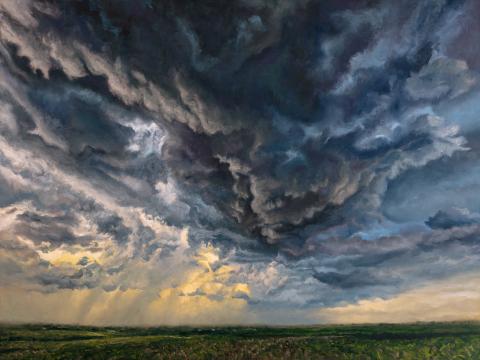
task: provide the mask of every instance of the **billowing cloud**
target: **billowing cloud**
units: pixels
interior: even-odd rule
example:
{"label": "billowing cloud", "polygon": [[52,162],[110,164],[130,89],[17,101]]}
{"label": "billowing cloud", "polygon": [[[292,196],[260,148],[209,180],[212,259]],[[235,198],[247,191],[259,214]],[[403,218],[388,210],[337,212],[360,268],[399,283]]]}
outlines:
{"label": "billowing cloud", "polygon": [[[38,304],[25,317],[45,322],[34,313],[69,298],[80,303],[78,311],[99,312],[85,317],[87,322],[116,323],[114,313],[100,317],[99,302],[109,303],[122,314],[132,311],[127,323],[231,321],[273,322],[278,313],[285,322],[308,322],[314,309],[393,298],[423,284],[474,271],[480,258],[478,213],[480,209],[477,108],[479,66],[476,33],[471,31],[480,8],[473,0],[335,1],[298,0],[286,1],[241,0],[215,4],[190,1],[103,1],[63,2],[27,0],[20,2],[9,0],[0,3],[0,288],[12,299],[33,291]],[[21,307],[0,306],[0,319],[21,320]],[[235,318],[227,319],[227,307],[235,308]],[[66,315],[53,321],[79,321]]]}

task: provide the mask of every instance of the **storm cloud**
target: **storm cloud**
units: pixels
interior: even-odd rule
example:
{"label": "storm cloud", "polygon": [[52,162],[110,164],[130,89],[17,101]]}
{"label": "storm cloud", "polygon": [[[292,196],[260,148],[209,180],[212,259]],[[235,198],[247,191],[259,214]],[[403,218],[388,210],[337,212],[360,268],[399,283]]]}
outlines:
{"label": "storm cloud", "polygon": [[[179,272],[197,262],[213,273],[225,266],[235,266],[228,274],[228,284],[246,283],[251,291],[235,289],[233,295],[205,293],[200,287],[182,295],[192,297],[206,296],[217,301],[230,297],[254,307],[314,308],[374,297],[386,297],[427,283],[475,270],[480,262],[479,225],[480,199],[479,127],[476,116],[480,63],[473,49],[480,39],[477,32],[468,30],[475,25],[480,6],[473,0],[331,1],[302,0],[170,1],[143,0],[3,1],[0,7],[0,283],[23,283],[25,288],[48,292],[64,289],[149,289],[176,286]],[[203,246],[213,246],[219,253],[215,261],[197,260]],[[59,256],[60,252],[74,256],[68,261]],[[188,247],[181,239],[188,228]]]}

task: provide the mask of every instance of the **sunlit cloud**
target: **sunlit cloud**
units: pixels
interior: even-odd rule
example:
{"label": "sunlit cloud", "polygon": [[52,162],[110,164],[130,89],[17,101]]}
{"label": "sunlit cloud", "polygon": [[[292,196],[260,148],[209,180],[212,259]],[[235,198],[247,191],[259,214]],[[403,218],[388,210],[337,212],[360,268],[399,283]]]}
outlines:
{"label": "sunlit cloud", "polygon": [[[99,289],[64,289],[49,293],[23,289],[19,286],[1,287],[0,314],[0,321],[29,321],[108,325],[152,325],[160,323],[165,324],[215,324],[256,322],[248,310],[247,298],[250,292],[247,284],[237,283],[229,283],[232,268],[228,266],[212,267],[218,259],[218,250],[210,246],[200,248],[196,257],[196,264],[182,274],[179,268],[176,275],[180,282],[173,287],[161,288],[150,287],[146,288],[106,291]],[[75,267],[85,254],[63,253],[54,259],[53,266],[71,265]]]}

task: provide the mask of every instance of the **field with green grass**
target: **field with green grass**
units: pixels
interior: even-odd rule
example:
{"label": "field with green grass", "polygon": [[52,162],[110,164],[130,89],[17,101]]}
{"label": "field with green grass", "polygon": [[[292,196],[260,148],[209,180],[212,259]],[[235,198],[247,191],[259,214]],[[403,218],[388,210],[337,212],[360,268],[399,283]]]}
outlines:
{"label": "field with green grass", "polygon": [[175,327],[139,328],[61,326],[47,325],[0,325],[0,359],[264,359],[414,359],[480,359],[480,323],[433,323],[431,324],[383,325],[355,325],[300,327],[230,327],[206,328]]}

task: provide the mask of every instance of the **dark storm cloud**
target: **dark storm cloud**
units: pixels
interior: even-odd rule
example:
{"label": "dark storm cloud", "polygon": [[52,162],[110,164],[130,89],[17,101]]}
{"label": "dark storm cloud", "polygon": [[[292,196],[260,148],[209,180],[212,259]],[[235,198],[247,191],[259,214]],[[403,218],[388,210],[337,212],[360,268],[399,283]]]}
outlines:
{"label": "dark storm cloud", "polygon": [[71,229],[77,222],[75,218],[70,214],[55,216],[42,215],[27,211],[17,216],[17,223],[15,227],[15,233],[19,236],[24,236],[29,239],[40,245],[44,242],[49,243],[48,247],[52,249],[65,244],[76,244],[89,245],[94,239],[90,236],[76,236]]}
{"label": "dark storm cloud", "polygon": [[368,286],[377,285],[381,285],[382,280],[377,278],[372,274],[368,272],[363,271],[356,271],[352,273],[343,274],[334,272],[327,272],[314,274],[314,278],[321,282],[329,285],[333,287],[346,288],[346,289],[351,288]]}
{"label": "dark storm cloud", "polygon": [[58,289],[67,289],[90,288],[98,287],[101,283],[100,281],[98,265],[92,264],[84,267],[79,270],[61,271],[53,269],[49,271],[35,276],[35,280],[39,282],[40,284],[45,286],[45,289],[49,289],[49,291],[54,291]]}
{"label": "dark storm cloud", "polygon": [[119,243],[124,243],[128,240],[128,236],[131,234],[131,230],[126,227],[118,216],[111,216],[104,218],[100,218],[97,224],[99,232],[109,234],[113,236]]}
{"label": "dark storm cloud", "polygon": [[[377,294],[383,295],[428,280],[471,269],[478,252],[474,239],[480,202],[469,197],[479,178],[474,120],[456,117],[458,107],[467,108],[478,91],[478,70],[468,52],[451,43],[465,31],[461,25],[474,1],[421,0],[383,1],[248,0],[205,2],[183,1],[26,1],[20,4],[10,0],[0,4],[1,135],[0,204],[5,207],[21,204],[36,208],[18,213],[14,232],[39,244],[92,246],[97,235],[111,237],[121,249],[133,248],[129,258],[150,259],[159,252],[167,258],[177,247],[170,234],[160,238],[143,217],[159,218],[167,225],[190,228],[189,240],[193,247],[209,241],[220,247],[221,255],[243,265],[259,278],[263,269],[275,263],[272,278],[265,278],[249,298],[252,303],[262,298],[304,304],[327,303]],[[76,273],[41,275],[41,283],[67,288],[100,286],[97,268],[85,261]],[[252,283],[258,280],[238,273],[238,278]],[[460,194],[451,205],[447,192]],[[79,235],[85,222],[90,234]],[[466,209],[449,211],[452,206]]]}
{"label": "dark storm cloud", "polygon": [[429,218],[426,224],[432,228],[437,229],[446,229],[458,226],[464,226],[469,225],[476,224],[480,222],[480,214],[472,214],[466,209],[453,208],[445,211],[440,210],[433,216]]}

